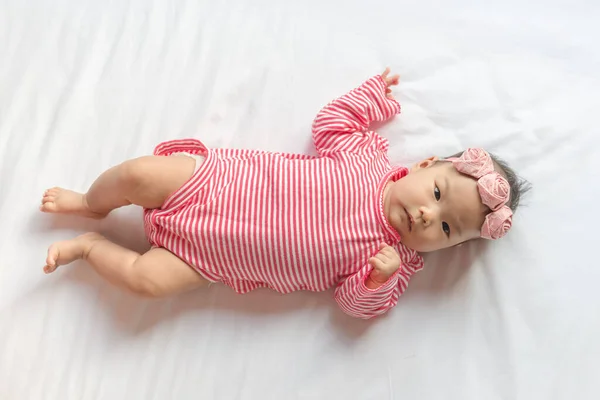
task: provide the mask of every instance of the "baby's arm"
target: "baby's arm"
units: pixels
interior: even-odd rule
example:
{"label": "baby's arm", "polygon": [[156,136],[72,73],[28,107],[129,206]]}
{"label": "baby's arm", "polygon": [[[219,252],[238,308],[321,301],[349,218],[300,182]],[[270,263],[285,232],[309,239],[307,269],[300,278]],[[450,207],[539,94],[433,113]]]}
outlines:
{"label": "baby's arm", "polygon": [[394,250],[394,248],[383,243],[380,246],[379,252],[368,260],[368,262],[373,268],[366,280],[365,284],[367,288],[374,290],[385,284],[399,269],[401,265],[400,255]]}
{"label": "baby's arm", "polygon": [[335,100],[322,109],[317,116],[313,124],[313,139],[318,152],[322,155],[328,151],[355,151],[363,148],[373,142],[373,135],[368,134],[370,122],[387,120],[400,112],[400,104],[392,97],[390,86],[398,84],[399,75],[389,76],[389,68],[384,73],[367,80],[364,84],[345,95]]}
{"label": "baby's arm", "polygon": [[335,292],[335,299],[342,310],[349,315],[360,318],[367,319],[383,314],[396,305],[401,294],[406,290],[411,274],[410,269],[404,267],[396,250],[388,245],[382,244],[378,253],[369,259],[368,263],[356,273],[348,277],[339,284]]}

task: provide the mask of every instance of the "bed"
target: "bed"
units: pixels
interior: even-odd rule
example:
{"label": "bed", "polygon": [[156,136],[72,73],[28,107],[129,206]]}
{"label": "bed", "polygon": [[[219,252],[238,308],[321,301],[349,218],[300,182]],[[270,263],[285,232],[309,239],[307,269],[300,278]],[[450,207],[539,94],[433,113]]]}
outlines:
{"label": "bed", "polygon": [[[227,2],[184,0],[74,1],[2,0],[0,10],[0,400],[135,399],[471,399],[584,400],[599,399],[600,265],[597,260],[600,141],[597,118],[600,98],[600,4],[585,0],[515,1],[321,1],[231,0]],[[468,146],[483,146],[506,160],[534,186],[517,213],[512,233],[497,243],[472,243],[426,257],[426,268],[414,277],[398,306],[384,317],[368,321],[351,319],[337,308],[330,292],[281,295],[263,289],[241,296],[220,285],[167,300],[144,300],[111,287],[82,262],[63,268],[50,277],[42,273],[46,249],[50,243],[93,229],[142,252],[147,247],[139,208],[120,209],[102,222],[44,215],[37,210],[43,190],[56,185],[84,191],[101,171],[130,158],[149,154],[163,140],[196,137],[208,145],[312,153],[310,126],[321,106],[388,67],[402,75],[396,94],[403,113],[378,130],[389,140],[391,161],[407,165],[430,155],[449,155]]]}

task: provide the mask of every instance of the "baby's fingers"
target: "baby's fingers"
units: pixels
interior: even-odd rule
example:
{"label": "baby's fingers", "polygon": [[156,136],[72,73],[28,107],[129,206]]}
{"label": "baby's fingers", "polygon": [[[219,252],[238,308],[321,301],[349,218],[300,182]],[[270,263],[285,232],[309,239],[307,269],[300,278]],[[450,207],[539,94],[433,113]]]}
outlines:
{"label": "baby's fingers", "polygon": [[379,254],[385,257],[385,259],[389,262],[394,263],[394,264],[398,262],[399,258],[399,256],[395,249],[391,247],[381,250]]}
{"label": "baby's fingers", "polygon": [[387,255],[396,253],[395,252],[395,249],[391,246],[390,246],[386,243],[380,243],[379,248],[379,253],[387,254]]}
{"label": "baby's fingers", "polygon": [[386,246],[385,248],[381,250],[381,252],[389,256],[392,256],[396,254],[396,250],[392,247],[390,246]]}
{"label": "baby's fingers", "polygon": [[368,260],[368,261],[371,266],[376,269],[379,270],[383,269],[385,265],[383,261],[382,261],[376,257],[373,257]]}
{"label": "baby's fingers", "polygon": [[390,70],[389,66],[388,68],[387,66],[385,70],[381,75],[385,82],[387,82],[387,75],[389,74]]}

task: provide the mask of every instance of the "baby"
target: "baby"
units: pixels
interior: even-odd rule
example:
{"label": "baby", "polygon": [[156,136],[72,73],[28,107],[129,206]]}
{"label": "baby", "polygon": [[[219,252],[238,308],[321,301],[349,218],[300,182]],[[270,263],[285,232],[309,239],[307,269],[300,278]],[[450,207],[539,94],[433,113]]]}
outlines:
{"label": "baby", "polygon": [[345,313],[360,318],[371,318],[382,314],[396,305],[411,276],[423,268],[421,253],[447,248],[480,237],[493,240],[503,237],[510,228],[524,184],[507,165],[480,149],[469,149],[450,158],[429,157],[408,168],[390,165],[387,153],[388,141],[369,129],[370,122],[388,120],[401,111],[391,92],[391,86],[398,85],[399,77],[383,72],[356,89],[332,102],[320,111],[313,124],[312,133],[318,156],[249,150],[209,149],[197,140],[175,140],[158,145],[154,155],[127,161],[104,172],[85,194],[59,188],[48,189],[43,195],[41,211],[51,213],[74,214],[91,218],[103,218],[114,209],[133,204],[144,208],[145,231],[153,248],[143,255],[120,246],[93,232],[49,246],[44,272],[51,273],[59,266],[83,258],[107,281],[139,294],[154,297],[172,295],[220,281],[242,294],[263,286],[284,293],[300,290],[321,291],[334,287],[336,301]]}

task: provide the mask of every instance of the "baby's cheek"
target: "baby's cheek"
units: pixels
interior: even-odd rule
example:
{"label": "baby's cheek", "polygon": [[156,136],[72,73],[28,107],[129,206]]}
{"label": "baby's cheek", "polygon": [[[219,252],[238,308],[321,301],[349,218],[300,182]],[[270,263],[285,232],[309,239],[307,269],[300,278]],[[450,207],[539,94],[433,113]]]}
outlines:
{"label": "baby's cheek", "polygon": [[433,229],[428,229],[423,232],[423,236],[421,237],[423,245],[429,248],[434,249],[438,249],[443,247],[443,242],[441,237],[440,232],[438,232]]}

